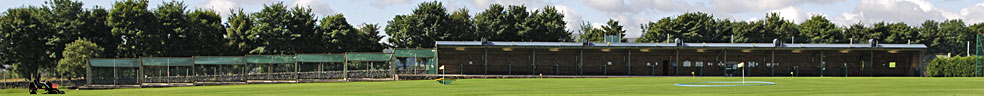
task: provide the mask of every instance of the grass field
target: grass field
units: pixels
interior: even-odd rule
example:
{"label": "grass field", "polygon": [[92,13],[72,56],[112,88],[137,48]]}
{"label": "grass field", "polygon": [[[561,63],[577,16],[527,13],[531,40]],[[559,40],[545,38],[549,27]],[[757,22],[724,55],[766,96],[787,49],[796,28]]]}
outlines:
{"label": "grass field", "polygon": [[[300,96],[311,95],[316,96],[361,95],[369,96],[384,95],[411,95],[434,96],[432,95],[467,96],[474,95],[478,96],[547,95],[583,95],[590,96],[594,95],[635,96],[657,95],[684,96],[690,95],[735,96],[747,95],[756,96],[783,95],[801,96],[836,96],[845,95],[854,96],[877,95],[912,96],[948,96],[955,95],[984,96],[984,78],[937,78],[915,77],[787,77],[755,77],[745,78],[749,81],[766,81],[778,83],[777,85],[769,86],[723,87],[680,87],[672,84],[705,81],[741,81],[736,77],[649,77],[645,78],[586,78],[504,79],[461,79],[450,85],[441,85],[431,80],[420,80],[376,82],[320,83],[280,84],[264,84],[186,87],[156,88],[98,90],[68,90],[66,95],[150,96],[193,95],[250,95],[265,96],[296,95]],[[26,89],[6,89],[0,91],[0,95],[11,95],[15,96],[28,95]]]}

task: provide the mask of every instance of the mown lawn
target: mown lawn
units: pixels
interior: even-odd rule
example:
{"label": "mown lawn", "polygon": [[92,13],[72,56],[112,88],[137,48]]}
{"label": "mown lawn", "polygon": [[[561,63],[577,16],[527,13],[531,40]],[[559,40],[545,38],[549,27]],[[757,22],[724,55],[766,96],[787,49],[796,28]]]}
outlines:
{"label": "mown lawn", "polygon": [[[632,96],[661,95],[681,96],[694,95],[725,96],[739,96],[744,95],[759,96],[780,95],[803,96],[856,96],[879,95],[904,96],[948,96],[955,95],[984,96],[984,78],[938,78],[916,77],[776,77],[750,77],[745,79],[749,81],[766,81],[778,83],[777,85],[769,86],[723,87],[680,87],[672,84],[705,81],[740,81],[739,77],[648,77],[646,78],[550,78],[538,79],[534,78],[526,79],[467,79],[457,80],[453,85],[441,85],[431,80],[420,80],[377,82],[318,83],[280,84],[265,84],[183,87],[99,90],[68,90],[66,95],[93,96],[164,96],[197,95],[210,96],[214,95],[279,96],[284,95],[309,96],[329,96],[346,95],[369,96],[383,95],[390,96],[415,96],[419,95],[426,96],[463,96],[498,96],[531,95],[564,96],[569,95],[588,96],[599,95]],[[17,96],[28,95],[26,89],[6,89],[0,91],[0,95],[9,96]]]}

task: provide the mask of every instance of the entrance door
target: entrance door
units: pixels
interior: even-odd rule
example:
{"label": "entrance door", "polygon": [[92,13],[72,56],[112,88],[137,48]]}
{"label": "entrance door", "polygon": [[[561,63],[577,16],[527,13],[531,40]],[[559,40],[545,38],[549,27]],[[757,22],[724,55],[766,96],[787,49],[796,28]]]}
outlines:
{"label": "entrance door", "polygon": [[663,69],[662,72],[663,70],[663,75],[665,76],[669,76],[670,74],[669,70],[670,71],[671,71],[669,67],[670,65],[668,60],[663,60],[661,64],[663,65],[661,65]]}

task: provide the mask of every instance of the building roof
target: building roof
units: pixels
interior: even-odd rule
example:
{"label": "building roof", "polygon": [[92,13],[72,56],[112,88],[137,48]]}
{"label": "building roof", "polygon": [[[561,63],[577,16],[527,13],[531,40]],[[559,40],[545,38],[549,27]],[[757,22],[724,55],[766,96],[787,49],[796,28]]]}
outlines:
{"label": "building roof", "polygon": [[[491,41],[486,44],[481,41],[436,41],[436,46],[509,46],[532,47],[679,47],[702,48],[774,48],[778,45],[771,43],[682,43],[678,45],[674,43],[590,43],[568,42],[513,42]],[[872,47],[871,44],[821,44],[799,43],[782,43],[779,48],[886,48],[909,49],[924,49],[928,47],[923,44],[877,44],[876,47]]]}

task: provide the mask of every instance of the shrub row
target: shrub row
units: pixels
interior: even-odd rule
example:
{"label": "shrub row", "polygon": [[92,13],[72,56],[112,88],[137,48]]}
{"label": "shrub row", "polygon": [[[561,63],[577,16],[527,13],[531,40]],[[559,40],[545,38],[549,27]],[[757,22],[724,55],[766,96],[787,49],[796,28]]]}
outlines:
{"label": "shrub row", "polygon": [[928,76],[941,77],[969,77],[974,76],[975,68],[975,57],[979,60],[984,58],[984,56],[977,58],[977,56],[973,56],[961,57],[957,57],[943,58],[937,58],[932,60],[926,67],[926,73]]}

